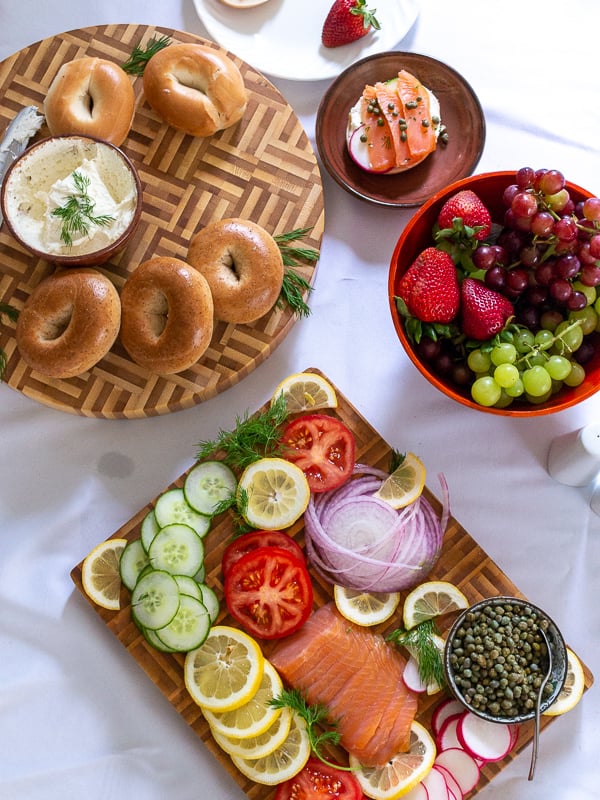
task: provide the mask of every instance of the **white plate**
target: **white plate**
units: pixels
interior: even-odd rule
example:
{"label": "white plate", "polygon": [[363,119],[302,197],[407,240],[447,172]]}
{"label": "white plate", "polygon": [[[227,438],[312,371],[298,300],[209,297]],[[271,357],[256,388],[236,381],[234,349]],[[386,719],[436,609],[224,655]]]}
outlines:
{"label": "white plate", "polygon": [[294,80],[319,80],[332,78],[357,60],[392,48],[408,33],[419,13],[419,0],[371,0],[369,7],[376,9],[381,31],[373,31],[358,41],[338,48],[324,48],[321,44],[321,32],[324,20],[333,0],[269,0],[261,6],[246,8],[233,8],[218,0],[193,0],[196,10],[209,35],[219,44],[241,58],[256,69],[276,77]]}

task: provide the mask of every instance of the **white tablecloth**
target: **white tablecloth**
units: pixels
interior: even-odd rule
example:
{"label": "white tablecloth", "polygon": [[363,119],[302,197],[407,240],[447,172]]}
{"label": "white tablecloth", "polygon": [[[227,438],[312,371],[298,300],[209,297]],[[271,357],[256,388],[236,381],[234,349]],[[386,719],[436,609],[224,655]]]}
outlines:
{"label": "white tablecloth", "polygon": [[[530,599],[547,610],[560,625],[573,648],[599,674],[600,605],[596,599],[600,566],[600,518],[590,510],[591,487],[571,488],[552,481],[544,466],[551,439],[600,418],[599,395],[571,410],[526,421],[480,413],[447,400],[418,374],[397,343],[387,306],[387,273],[392,249],[411,212],[375,207],[349,196],[323,171],[326,211],[326,229],[310,319],[299,322],[277,351],[242,383],[200,407],[138,422],[86,419],[47,408],[0,384],[1,475],[0,486],[0,796],[4,800],[68,800],[240,798],[244,795],[75,590],[69,576],[70,569],[192,463],[195,443],[231,426],[236,416],[263,403],[281,377],[312,365],[324,371],[391,444],[420,454],[432,475],[443,470],[450,484],[453,514]],[[556,166],[571,180],[600,194],[600,119],[597,36],[600,14],[596,0],[496,2],[424,0],[418,23],[396,48],[430,55],[454,67],[471,83],[485,110],[488,138],[477,171]],[[577,707],[543,733],[536,779],[527,783],[528,753],[517,759],[480,793],[486,800],[585,800],[599,796],[597,746],[600,736],[600,700],[594,687]],[[123,22],[158,24],[206,36],[191,0],[86,0],[0,0],[0,59],[48,35],[90,25]],[[306,83],[272,79],[300,117],[313,143],[316,109],[329,81]]]}

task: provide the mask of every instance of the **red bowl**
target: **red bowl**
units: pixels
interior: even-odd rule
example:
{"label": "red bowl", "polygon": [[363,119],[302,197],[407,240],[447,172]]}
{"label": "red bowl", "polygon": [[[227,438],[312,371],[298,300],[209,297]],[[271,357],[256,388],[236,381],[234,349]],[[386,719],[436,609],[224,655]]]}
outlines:
{"label": "red bowl", "polygon": [[[499,171],[468,177],[452,183],[430,198],[415,214],[407,224],[396,245],[391,259],[388,282],[388,300],[394,326],[401,343],[412,362],[426,379],[446,396],[473,409],[499,415],[518,417],[530,417],[554,413],[573,406],[595,394],[600,388],[600,348],[585,366],[586,378],[579,387],[564,387],[545,402],[536,405],[516,400],[508,408],[482,407],[472,400],[469,387],[461,388],[445,380],[434,372],[427,363],[419,358],[405,332],[404,325],[396,306],[397,287],[402,276],[421,251],[433,244],[432,230],[442,205],[451,196],[461,189],[471,189],[477,194],[490,211],[493,220],[502,221],[505,209],[502,200],[502,194],[507,185],[515,182],[515,172]],[[594,196],[589,192],[572,183],[566,183],[571,197],[576,201]]]}

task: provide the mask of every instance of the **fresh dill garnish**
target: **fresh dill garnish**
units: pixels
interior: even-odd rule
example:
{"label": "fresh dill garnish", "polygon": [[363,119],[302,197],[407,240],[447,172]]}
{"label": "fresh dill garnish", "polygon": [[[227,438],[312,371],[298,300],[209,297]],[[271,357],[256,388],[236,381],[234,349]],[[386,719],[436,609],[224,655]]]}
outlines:
{"label": "fresh dill garnish", "polygon": [[[309,705],[299,689],[284,689],[280,694],[269,701],[274,708],[289,708],[305,721],[311,748],[316,757],[326,764],[343,770],[350,771],[351,767],[344,767],[327,759],[322,752],[323,747],[327,745],[338,745],[340,740],[340,735],[336,729],[336,724],[327,719],[328,709],[322,704]],[[329,728],[322,728],[325,723]]]}
{"label": "fresh dill garnish", "polygon": [[436,684],[443,687],[445,681],[442,654],[433,637],[440,634],[432,620],[425,620],[409,630],[396,629],[387,636],[387,640],[405,648],[417,659],[420,679],[425,685]]}
{"label": "fresh dill garnish", "polygon": [[75,170],[72,175],[76,191],[68,197],[64,205],[53,209],[52,215],[62,219],[62,226],[60,238],[62,242],[70,248],[73,243],[73,234],[88,235],[91,224],[103,227],[111,223],[116,218],[107,214],[95,216],[94,212],[95,202],[87,192],[92,179]]}
{"label": "fresh dill garnish", "polygon": [[[18,317],[18,310],[9,304],[4,303],[0,303],[0,322],[5,315],[11,322],[16,322]],[[7,359],[7,353],[0,347],[0,380],[6,367]]]}
{"label": "fresh dill garnish", "polygon": [[278,245],[281,253],[284,267],[284,274],[282,287],[278,302],[279,307],[287,304],[295,313],[305,317],[310,316],[310,309],[303,296],[312,292],[313,288],[310,284],[296,269],[299,265],[299,259],[310,263],[316,263],[319,258],[319,251],[311,248],[293,246],[289,244],[303,238],[312,228],[299,228],[282,234],[275,235],[274,239]]}
{"label": "fresh dill garnish", "polygon": [[213,517],[230,510],[232,511],[234,528],[233,535],[234,539],[254,529],[245,520],[243,516],[248,504],[248,495],[246,489],[239,489],[218,503],[215,507],[212,514]]}
{"label": "fresh dill garnish", "polygon": [[158,52],[171,44],[171,39],[167,34],[159,38],[153,37],[149,40],[145,48],[141,48],[141,42],[135,47],[127,60],[122,65],[123,70],[128,73],[134,75],[142,75],[149,60]]}
{"label": "fresh dill garnish", "polygon": [[281,428],[287,417],[287,404],[285,398],[282,393],[266,410],[250,416],[246,413],[243,417],[237,417],[235,429],[228,431],[219,431],[216,439],[202,441],[197,446],[196,458],[202,461],[218,450],[224,452],[223,461],[232,467],[242,469],[263,457],[273,457],[281,454],[282,447],[280,442]]}
{"label": "fresh dill garnish", "polygon": [[391,475],[404,461],[407,454],[401,453],[394,448],[391,453],[390,460],[390,466],[389,471]]}

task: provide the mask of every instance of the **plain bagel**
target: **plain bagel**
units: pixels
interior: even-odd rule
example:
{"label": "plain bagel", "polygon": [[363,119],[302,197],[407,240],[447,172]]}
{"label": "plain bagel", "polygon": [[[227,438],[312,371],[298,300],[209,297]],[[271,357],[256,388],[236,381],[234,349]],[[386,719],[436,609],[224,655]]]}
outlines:
{"label": "plain bagel", "polygon": [[16,343],[21,356],[30,367],[47,376],[59,379],[74,377],[88,371],[105,356],[112,346],[119,332],[120,318],[120,301],[118,293],[112,282],[99,271],[89,268],[71,268],[53,274],[40,282],[26,301],[19,315],[16,328]]}
{"label": "plain bagel", "polygon": [[129,133],[134,115],[135,99],[131,80],[120,66],[107,60],[96,57],[83,57],[63,64],[51,83],[44,102],[44,111],[48,127],[52,135],[80,134],[102,139],[117,146],[121,145]]}
{"label": "plain bagel", "polygon": [[187,261],[206,278],[212,294],[216,319],[237,324],[252,323],[271,310],[278,299],[282,288],[284,267],[280,249],[273,237],[259,225],[250,221],[237,218],[230,218],[210,223],[193,237],[190,244]]}
{"label": "plain bagel", "polygon": [[171,45],[159,51],[148,61],[143,74],[144,93],[149,104],[164,121],[175,128],[193,136],[207,137],[238,122],[246,111],[247,95],[242,76],[237,66],[228,56],[213,48],[199,44],[186,43]]}
{"label": "plain bagel", "polygon": [[213,331],[213,302],[209,287],[202,275],[182,260],[171,257],[155,257],[140,264],[125,282],[121,292],[122,313],[120,338],[124,347],[134,362],[157,374],[177,373],[189,368],[199,360],[209,346]]}

